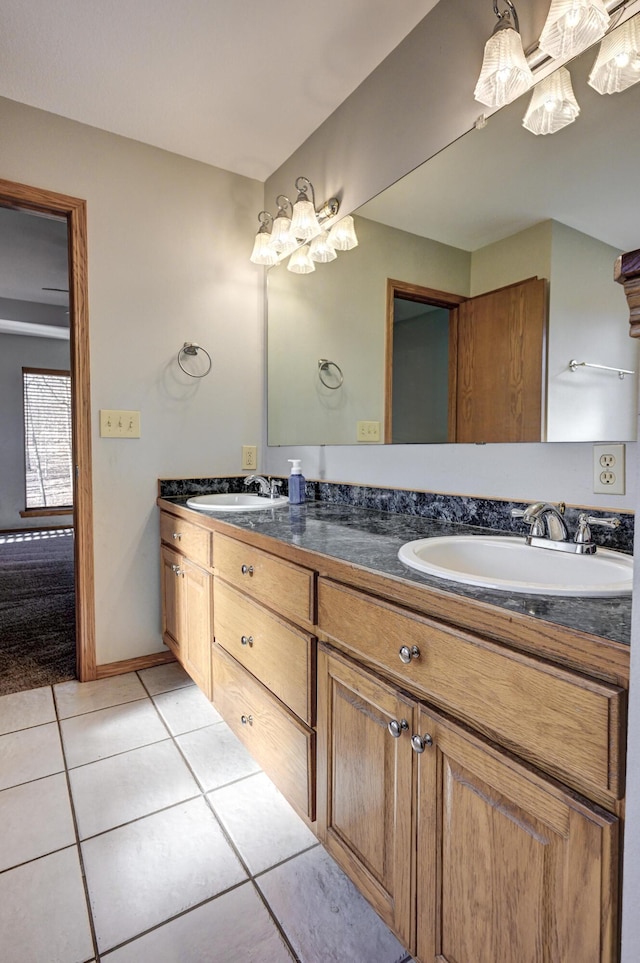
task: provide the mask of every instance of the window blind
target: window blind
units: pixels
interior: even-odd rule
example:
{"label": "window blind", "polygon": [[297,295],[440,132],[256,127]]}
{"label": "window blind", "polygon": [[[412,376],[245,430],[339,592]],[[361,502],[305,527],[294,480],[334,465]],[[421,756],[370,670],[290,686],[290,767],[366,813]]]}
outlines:
{"label": "window blind", "polygon": [[71,408],[71,385],[69,372],[23,368],[26,509],[33,509],[71,507],[73,502]]}

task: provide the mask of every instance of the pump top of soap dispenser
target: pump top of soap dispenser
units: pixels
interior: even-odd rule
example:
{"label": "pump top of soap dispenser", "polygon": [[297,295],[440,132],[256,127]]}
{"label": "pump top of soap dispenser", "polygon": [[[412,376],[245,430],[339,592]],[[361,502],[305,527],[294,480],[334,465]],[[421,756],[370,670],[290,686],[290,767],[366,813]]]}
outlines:
{"label": "pump top of soap dispenser", "polygon": [[292,464],[291,475],[297,475],[302,474],[301,467],[301,459],[287,459]]}

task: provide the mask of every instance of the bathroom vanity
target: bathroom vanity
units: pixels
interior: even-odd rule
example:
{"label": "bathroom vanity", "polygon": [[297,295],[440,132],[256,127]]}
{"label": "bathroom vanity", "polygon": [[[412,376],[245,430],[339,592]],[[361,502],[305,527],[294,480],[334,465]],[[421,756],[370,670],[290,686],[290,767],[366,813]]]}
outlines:
{"label": "bathroom vanity", "polygon": [[185,501],[160,499],[164,640],[244,744],[417,961],[613,963],[618,960],[621,826],[624,812],[625,712],[629,670],[628,626],[631,599],[581,599],[519,598],[439,581],[406,568],[397,558],[397,547],[409,538],[447,532],[443,523],[323,503],[215,517],[185,508]]}

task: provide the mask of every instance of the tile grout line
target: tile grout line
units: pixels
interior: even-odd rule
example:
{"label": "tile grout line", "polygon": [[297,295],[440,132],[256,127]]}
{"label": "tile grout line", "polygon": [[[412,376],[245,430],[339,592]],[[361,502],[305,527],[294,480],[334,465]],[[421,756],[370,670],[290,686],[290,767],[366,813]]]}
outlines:
{"label": "tile grout line", "polygon": [[62,733],[61,722],[58,712],[58,705],[53,684],[51,687],[62,754],[66,782],[75,837],[75,845],[78,858],[85,898],[85,903],[93,949],[94,960],[99,962],[100,956],[89,891],[80,839],[79,830],[74,801],[71,786],[65,746]]}

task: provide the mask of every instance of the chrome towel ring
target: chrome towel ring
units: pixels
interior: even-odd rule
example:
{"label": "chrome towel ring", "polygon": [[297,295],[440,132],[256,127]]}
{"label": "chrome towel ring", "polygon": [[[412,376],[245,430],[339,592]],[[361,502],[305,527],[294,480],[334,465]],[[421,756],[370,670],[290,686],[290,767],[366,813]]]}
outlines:
{"label": "chrome towel ring", "polygon": [[[323,385],[332,390],[336,390],[342,386],[344,378],[341,368],[336,363],[326,359],[318,359],[318,376]],[[325,376],[329,375],[337,379],[337,383],[333,384],[328,382],[323,376],[323,372]],[[334,372],[330,374],[330,368],[334,368]]]}
{"label": "chrome towel ring", "polygon": [[[178,364],[182,371],[189,376],[195,378],[203,378],[210,372],[212,365],[212,360],[210,355],[206,349],[195,343],[185,342],[183,346],[178,353],[177,358]],[[184,366],[188,359],[197,357],[199,351],[203,352],[208,362],[206,370],[201,373],[195,373]]]}

